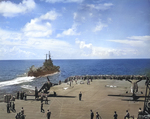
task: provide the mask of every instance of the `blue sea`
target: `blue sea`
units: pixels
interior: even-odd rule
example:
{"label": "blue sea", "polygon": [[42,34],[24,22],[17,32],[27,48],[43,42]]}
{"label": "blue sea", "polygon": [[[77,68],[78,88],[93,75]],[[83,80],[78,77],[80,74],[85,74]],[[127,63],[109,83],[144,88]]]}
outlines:
{"label": "blue sea", "polygon": [[[58,83],[59,80],[63,81],[67,78],[71,76],[80,75],[146,75],[147,71],[150,71],[150,59],[92,59],[88,60],[83,59],[85,60],[53,60],[53,64],[57,66],[60,66],[60,70],[61,72],[52,76],[49,76],[50,80],[54,83]],[[29,89],[34,90],[34,89],[36,85],[39,89],[41,87],[43,83],[47,81],[46,77],[37,78],[33,77],[26,77],[28,70],[29,72],[29,68],[33,65],[36,67],[41,67],[43,64],[44,60],[0,60],[0,95],[17,92],[19,90],[25,89]]]}

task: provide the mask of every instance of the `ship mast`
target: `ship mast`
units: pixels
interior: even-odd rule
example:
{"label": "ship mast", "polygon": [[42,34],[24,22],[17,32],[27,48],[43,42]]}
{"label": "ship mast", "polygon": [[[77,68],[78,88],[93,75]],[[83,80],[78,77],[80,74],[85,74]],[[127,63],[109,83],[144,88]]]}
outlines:
{"label": "ship mast", "polygon": [[46,62],[47,60],[47,53],[46,55]]}
{"label": "ship mast", "polygon": [[49,61],[51,59],[50,52],[49,50]]}

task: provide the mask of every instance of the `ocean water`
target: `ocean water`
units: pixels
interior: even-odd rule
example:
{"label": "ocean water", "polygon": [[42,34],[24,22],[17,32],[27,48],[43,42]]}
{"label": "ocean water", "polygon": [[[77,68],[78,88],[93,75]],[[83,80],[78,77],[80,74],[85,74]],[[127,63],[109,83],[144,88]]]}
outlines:
{"label": "ocean water", "polygon": [[[71,76],[80,75],[145,75],[148,70],[150,70],[150,59],[103,59],[97,60],[99,59],[95,59],[91,60],[53,60],[53,64],[60,67],[61,72],[52,76],[49,76],[49,79],[54,83],[58,83],[59,80],[63,81],[67,78]],[[43,65],[44,60],[0,60],[0,95],[2,95],[6,93],[13,93],[23,89],[29,89],[34,90],[35,85],[39,88],[41,87],[43,83],[47,81],[46,77],[37,78],[33,77],[27,77],[26,75],[29,69],[32,65],[39,67]]]}

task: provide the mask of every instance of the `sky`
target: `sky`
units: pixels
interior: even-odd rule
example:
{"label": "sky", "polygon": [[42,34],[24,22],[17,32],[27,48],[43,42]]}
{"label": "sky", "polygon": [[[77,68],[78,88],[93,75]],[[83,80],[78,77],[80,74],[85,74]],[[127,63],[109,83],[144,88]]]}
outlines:
{"label": "sky", "polygon": [[137,59],[150,58],[150,0],[0,0],[0,60],[9,60],[32,59],[45,59],[50,50],[52,60],[53,59]]}

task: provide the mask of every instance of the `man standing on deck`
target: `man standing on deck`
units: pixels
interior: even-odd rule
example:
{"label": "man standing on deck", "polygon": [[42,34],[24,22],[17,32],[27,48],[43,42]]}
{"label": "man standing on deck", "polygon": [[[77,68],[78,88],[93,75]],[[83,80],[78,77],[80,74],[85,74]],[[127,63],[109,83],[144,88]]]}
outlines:
{"label": "man standing on deck", "polygon": [[15,113],[15,103],[13,101],[12,109]]}
{"label": "man standing on deck", "polygon": [[43,92],[41,95],[41,104],[43,101]]}
{"label": "man standing on deck", "polygon": [[27,94],[26,96],[26,91],[24,94],[24,98],[26,101]]}
{"label": "man standing on deck", "polygon": [[143,113],[141,109],[142,108],[139,108],[138,115],[138,117],[139,119],[142,118]]}
{"label": "man standing on deck", "polygon": [[41,104],[41,112],[43,112],[44,114],[43,103],[41,103]]}
{"label": "man standing on deck", "polygon": [[9,107],[9,103],[7,103],[7,113],[10,113]]}
{"label": "man standing on deck", "polygon": [[130,118],[130,114],[129,114],[128,110],[126,110],[126,114],[124,118],[125,119],[126,119],[126,117],[129,119]]}
{"label": "man standing on deck", "polygon": [[11,98],[9,102],[9,106],[11,109]]}
{"label": "man standing on deck", "polygon": [[22,90],[20,93],[20,98],[22,101]]}
{"label": "man standing on deck", "polygon": [[114,119],[117,119],[118,116],[115,110],[114,115]]}
{"label": "man standing on deck", "polygon": [[81,101],[82,94],[80,90],[79,97],[79,101]]}
{"label": "man standing on deck", "polygon": [[48,109],[47,112],[47,119],[50,119],[51,113]]}
{"label": "man standing on deck", "polygon": [[95,118],[94,117],[94,112],[93,114],[92,110],[90,110],[91,112],[91,119]]}
{"label": "man standing on deck", "polygon": [[99,116],[98,112],[96,112],[96,119],[102,119],[100,115]]}
{"label": "man standing on deck", "polygon": [[19,99],[19,90],[17,93],[17,99]]}
{"label": "man standing on deck", "polygon": [[35,88],[35,99],[39,98],[38,97],[38,91],[36,86]]}
{"label": "man standing on deck", "polygon": [[45,105],[46,104],[48,104],[48,98],[46,93]]}
{"label": "man standing on deck", "polygon": [[23,116],[24,114],[24,110],[22,106],[21,113]]}
{"label": "man standing on deck", "polygon": [[71,86],[71,80],[70,82],[70,88]]}

